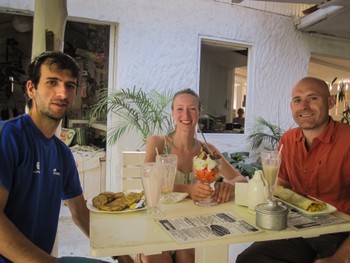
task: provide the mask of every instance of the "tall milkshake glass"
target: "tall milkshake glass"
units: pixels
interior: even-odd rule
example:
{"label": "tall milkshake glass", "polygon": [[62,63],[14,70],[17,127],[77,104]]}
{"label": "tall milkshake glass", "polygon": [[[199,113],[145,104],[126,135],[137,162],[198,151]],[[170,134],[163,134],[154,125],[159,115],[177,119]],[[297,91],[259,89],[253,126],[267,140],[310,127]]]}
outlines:
{"label": "tall milkshake glass", "polygon": [[156,156],[156,162],[159,163],[165,163],[169,164],[169,168],[168,172],[163,175],[162,195],[161,202],[164,203],[171,203],[175,201],[172,195],[173,191],[174,184],[177,168],[177,155],[173,154],[161,154]]}
{"label": "tall milkshake glass", "polygon": [[274,200],[273,195],[274,188],[279,171],[281,163],[281,156],[280,152],[276,151],[264,151],[262,152],[261,153],[261,159],[264,177],[269,187],[269,200],[272,201]]}
{"label": "tall milkshake glass", "polygon": [[163,183],[163,179],[164,175],[168,172],[169,168],[169,164],[163,163],[150,162],[142,164],[141,169],[142,182],[145,195],[146,199],[146,205],[147,209],[143,216],[147,218],[153,218],[155,219],[164,217],[165,214],[159,209],[159,202],[161,198],[161,194]]}
{"label": "tall milkshake glass", "polygon": [[269,197],[266,203],[259,204],[255,207],[256,217],[256,225],[264,229],[271,230],[281,230],[287,227],[287,220],[288,208],[276,200],[273,196],[274,189],[278,175],[281,163],[281,153],[277,151],[265,151],[261,153],[261,158],[263,173],[269,187]]}

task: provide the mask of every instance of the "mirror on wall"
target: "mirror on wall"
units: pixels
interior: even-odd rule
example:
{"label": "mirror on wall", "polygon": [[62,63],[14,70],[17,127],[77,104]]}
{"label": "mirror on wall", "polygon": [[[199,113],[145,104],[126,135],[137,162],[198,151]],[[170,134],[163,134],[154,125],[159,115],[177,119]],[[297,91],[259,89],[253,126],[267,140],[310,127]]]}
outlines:
{"label": "mirror on wall", "polygon": [[[109,53],[110,33],[110,25],[104,24],[96,24],[81,22],[67,21],[66,26],[64,40],[64,52],[75,58],[81,70],[81,74],[76,98],[73,106],[62,123],[62,128],[83,128],[88,131],[88,139],[82,140],[80,144],[92,144],[102,148],[106,147],[103,137],[106,131],[106,120],[101,116],[89,127],[87,118],[91,108],[97,101],[101,92],[108,88]],[[33,17],[0,12],[0,22],[2,26],[0,28],[0,120],[6,120],[21,114],[25,113],[25,95],[26,71],[31,59],[31,47],[33,31]]]}
{"label": "mirror on wall", "polygon": [[199,125],[203,132],[210,133],[244,133],[247,83],[248,46],[229,42],[209,39],[201,39],[200,69],[199,94],[202,104],[202,114]]}

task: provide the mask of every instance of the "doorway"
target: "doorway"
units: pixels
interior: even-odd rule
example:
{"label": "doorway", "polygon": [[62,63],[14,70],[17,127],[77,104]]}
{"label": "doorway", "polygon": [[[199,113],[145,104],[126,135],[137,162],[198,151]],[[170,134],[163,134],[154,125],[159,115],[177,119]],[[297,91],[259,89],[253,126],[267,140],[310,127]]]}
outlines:
{"label": "doorway", "polygon": [[[101,91],[108,88],[109,73],[110,25],[67,21],[66,26],[65,35],[64,52],[72,56],[77,62],[82,72],[75,102],[73,107],[67,116],[62,126],[67,127],[73,123],[79,121],[87,121],[89,110],[95,103]],[[25,105],[25,93],[26,71],[31,59],[33,20],[32,16],[28,16],[6,13],[0,13],[0,91],[0,120],[5,120],[24,113]],[[98,120],[102,126],[107,122],[102,116]],[[99,147],[106,144],[96,140]]]}
{"label": "doorway", "polygon": [[244,112],[246,107],[247,82],[248,66],[248,46],[240,44],[218,40],[206,39],[201,39],[200,70],[199,94],[203,107],[200,122],[200,127],[204,132],[211,133],[244,133],[244,117],[242,123],[235,126],[233,120],[237,115],[239,109]]}

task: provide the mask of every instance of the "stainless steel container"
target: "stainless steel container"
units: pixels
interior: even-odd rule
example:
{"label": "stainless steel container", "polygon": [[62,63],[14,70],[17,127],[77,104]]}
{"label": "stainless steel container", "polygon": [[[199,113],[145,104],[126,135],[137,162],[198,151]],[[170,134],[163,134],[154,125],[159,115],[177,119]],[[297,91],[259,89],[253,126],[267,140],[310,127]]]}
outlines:
{"label": "stainless steel container", "polygon": [[270,199],[267,203],[263,203],[256,206],[255,210],[256,214],[256,225],[261,228],[268,230],[282,230],[286,228],[287,226],[287,222],[288,208],[281,204],[277,203],[277,201],[270,201]]}

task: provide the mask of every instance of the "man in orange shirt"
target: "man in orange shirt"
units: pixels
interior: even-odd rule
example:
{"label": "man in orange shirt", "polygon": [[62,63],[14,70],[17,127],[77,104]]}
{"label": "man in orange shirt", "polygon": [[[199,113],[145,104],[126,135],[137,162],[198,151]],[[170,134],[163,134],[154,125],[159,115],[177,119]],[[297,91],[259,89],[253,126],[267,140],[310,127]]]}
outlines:
{"label": "man in orange shirt", "polygon": [[[299,127],[287,131],[282,137],[280,143],[283,147],[282,154],[282,162],[278,180],[278,184],[292,189],[299,193],[317,198],[334,206],[340,211],[350,215],[350,126],[335,121],[328,115],[328,111],[335,105],[335,97],[331,96],[327,85],[324,81],[310,77],[306,77],[297,82],[292,91],[292,100],[290,104],[293,118]],[[291,262],[300,263],[304,262],[327,263],[350,262],[350,237],[348,232],[323,235],[312,238],[297,238],[255,243],[239,255],[236,262],[264,262],[268,263],[281,262]]]}

